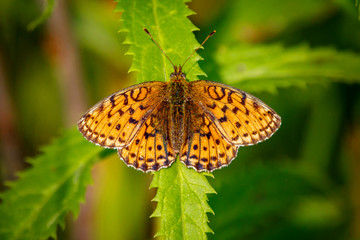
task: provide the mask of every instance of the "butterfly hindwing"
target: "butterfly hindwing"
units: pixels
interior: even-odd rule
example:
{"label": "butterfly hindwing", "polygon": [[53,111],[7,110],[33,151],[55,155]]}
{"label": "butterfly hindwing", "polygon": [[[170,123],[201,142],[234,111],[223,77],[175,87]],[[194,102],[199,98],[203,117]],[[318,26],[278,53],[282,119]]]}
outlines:
{"label": "butterfly hindwing", "polygon": [[186,106],[187,112],[186,111],[183,144],[180,153],[180,160],[188,167],[194,168],[198,171],[213,171],[229,164],[235,158],[238,147],[226,141],[221,135],[221,134],[211,119],[197,105],[192,102],[188,102]]}
{"label": "butterfly hindwing", "polygon": [[175,154],[168,135],[168,116],[169,106],[168,102],[164,101],[155,108],[144,123],[140,128],[133,140],[128,146],[118,150],[120,158],[123,159],[126,164],[135,168],[146,172],[159,170],[159,169],[170,166],[175,160]]}

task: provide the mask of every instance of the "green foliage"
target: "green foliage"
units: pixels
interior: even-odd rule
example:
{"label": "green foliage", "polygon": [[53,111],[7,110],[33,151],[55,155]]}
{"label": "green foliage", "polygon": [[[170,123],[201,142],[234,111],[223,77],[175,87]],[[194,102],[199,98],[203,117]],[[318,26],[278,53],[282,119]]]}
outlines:
{"label": "green foliage", "polygon": [[[126,54],[135,56],[129,72],[137,72],[137,82],[156,81],[163,81],[168,80],[169,76],[173,72],[173,68],[162,52],[155,45],[147,34],[142,29],[147,28],[158,43],[175,65],[182,64],[185,60],[199,44],[191,31],[199,30],[190,22],[190,20],[186,17],[194,13],[185,6],[186,0],[167,0],[163,1],[157,0],[151,2],[145,1],[122,0],[118,2],[116,10],[122,12],[122,26],[120,31],[127,33],[124,44],[131,44]],[[198,75],[205,75],[196,62],[201,58],[196,53],[188,62],[184,68],[184,72],[187,73],[187,78],[191,80],[196,80]]]}
{"label": "green foliage", "polygon": [[[267,159],[270,163],[254,163],[245,171],[241,171],[241,174],[227,174],[227,176],[221,177],[222,185],[214,183],[218,190],[218,195],[210,197],[213,208],[217,214],[209,217],[214,227],[215,235],[210,239],[250,239],[263,239],[263,233],[267,232],[270,239],[286,239],[281,235],[282,229],[287,228],[294,233],[294,239],[305,239],[307,232],[314,231],[315,227],[324,228],[329,227],[334,229],[341,220],[343,214],[339,200],[334,197],[325,197],[326,192],[326,188],[319,184],[314,184],[306,174],[300,172],[299,170],[286,165],[282,166],[271,164],[271,160]],[[300,228],[306,224],[307,231],[304,231]],[[260,227],[263,231],[257,231]],[[283,186],[280,188],[276,186]]]}
{"label": "green foliage", "polygon": [[286,48],[278,44],[268,44],[266,45],[241,45],[230,47],[223,46],[217,52],[215,58],[220,70],[219,72],[222,79],[226,84],[241,86],[242,89],[252,92],[259,91],[268,91],[274,93],[277,88],[295,86],[303,87],[308,84],[319,83],[324,84],[332,82],[360,83],[360,56],[356,54],[348,52],[340,52],[330,48],[316,48],[312,49],[306,46],[301,46]]}
{"label": "green foliage", "polygon": [[29,161],[33,165],[29,169],[19,174],[19,180],[8,184],[10,188],[1,195],[2,203],[0,206],[0,239],[45,239],[50,236],[56,239],[56,230],[58,224],[64,227],[64,218],[68,212],[72,212],[75,218],[78,214],[79,208],[79,203],[83,201],[87,185],[91,183],[91,176],[90,171],[101,149],[84,140],[77,130],[73,129],[68,131],[61,137],[56,140],[50,145],[44,148],[41,155]]}
{"label": "green foliage", "polygon": [[211,193],[215,193],[215,191],[208,182],[205,176],[213,176],[210,174],[201,174],[196,172],[192,169],[189,169],[179,161],[176,161],[172,167],[164,169],[159,172],[154,174],[154,178],[150,187],[157,188],[157,193],[153,201],[158,202],[156,209],[151,217],[161,217],[160,229],[155,236],[165,236],[166,239],[207,239],[206,233],[212,232],[208,225],[207,213],[213,213],[207,202],[207,198],[206,194]]}
{"label": "green foliage", "polygon": [[32,22],[28,24],[27,29],[30,31],[32,31],[38,26],[44,22],[49,18],[53,11],[55,6],[55,0],[47,0],[46,3],[45,9],[44,9],[42,14],[36,19],[32,21]]}
{"label": "green foliage", "polygon": [[[215,172],[212,183],[218,194],[206,194],[215,192],[206,178],[209,174],[200,174],[176,161],[172,167],[155,173],[151,188],[157,188],[156,198],[157,206],[151,217],[160,217],[159,225],[146,222],[150,211],[149,203],[151,196],[139,186],[147,186],[146,175],[128,168],[117,158],[113,160],[123,170],[103,173],[107,178],[102,178],[101,198],[108,200],[97,205],[101,216],[91,223],[97,234],[91,236],[97,240],[121,231],[120,237],[135,238],[158,231],[156,236],[172,239],[295,239],[343,239],[347,236],[360,236],[349,231],[351,222],[358,212],[354,207],[359,203],[350,198],[358,193],[359,183],[355,181],[359,171],[357,155],[360,101],[358,85],[347,86],[337,83],[359,83],[360,70],[359,51],[359,22],[355,19],[353,2],[345,0],[333,1],[324,0],[314,1],[267,0],[253,1],[228,1],[226,6],[215,14],[208,27],[210,31],[216,28],[217,34],[207,44],[205,54],[215,54],[213,59],[209,56],[202,64],[213,81],[221,81],[250,92],[263,91],[281,93],[275,97],[265,94],[261,97],[282,116],[283,126],[270,140],[253,147],[240,148],[237,159],[228,167]],[[79,210],[79,203],[83,201],[86,187],[91,182],[90,169],[95,162],[114,152],[101,149],[87,142],[76,129],[69,131],[44,149],[42,154],[31,161],[32,167],[20,174],[19,180],[9,184],[10,188],[1,195],[0,216],[0,239],[44,239],[55,236],[57,225],[64,227],[64,218],[69,211],[76,216]],[[50,91],[45,86],[51,83],[54,61],[49,64],[45,58],[43,32],[38,35],[24,35],[25,26],[39,7],[32,1],[22,1],[34,11],[25,11],[12,1],[2,1],[0,26],[2,47],[0,56],[10,67],[9,80],[21,122],[17,125],[27,141],[25,145],[33,152],[40,136],[50,136],[59,125],[63,114],[61,98],[55,94],[58,85],[53,83]],[[130,45],[127,54],[134,58],[129,71],[136,73],[137,81],[167,80],[173,69],[170,63],[142,29],[146,27],[175,64],[182,64],[198,44],[192,32],[198,29],[186,18],[194,13],[186,7],[187,1],[161,1],[121,0],[117,5],[116,11],[122,12],[122,31],[127,33],[125,43]],[[110,91],[121,89],[125,73],[117,74],[129,65],[119,55],[123,50],[113,32],[118,28],[116,21],[110,24],[109,9],[104,2],[70,1],[70,23],[79,47],[90,88],[103,97],[103,86],[117,86]],[[196,54],[186,65],[184,70],[190,80],[196,80],[199,75],[205,75],[196,62],[202,58]],[[199,13],[203,16],[213,7],[203,0]],[[308,86],[315,84],[327,84],[327,89],[316,86],[293,91],[292,86]],[[199,17],[196,24],[203,24],[199,36],[208,34],[206,27]],[[110,78],[117,79],[111,85],[106,82]],[[209,206],[207,196],[216,215],[208,214],[213,212]],[[351,143],[356,147],[350,152]],[[359,1],[355,1],[360,12]],[[44,128],[45,123],[52,128]],[[100,56],[104,61],[93,56]]]}
{"label": "green foliage", "polygon": [[230,3],[227,7],[227,11],[217,28],[221,29],[221,35],[217,37],[221,43],[236,44],[240,42],[256,42],[271,38],[284,31],[288,28],[303,26],[318,20],[318,15],[325,15],[334,10],[333,4],[327,0],[309,0],[295,1],[297,2],[286,0],[259,0],[255,1],[239,0],[235,1],[230,1]]}

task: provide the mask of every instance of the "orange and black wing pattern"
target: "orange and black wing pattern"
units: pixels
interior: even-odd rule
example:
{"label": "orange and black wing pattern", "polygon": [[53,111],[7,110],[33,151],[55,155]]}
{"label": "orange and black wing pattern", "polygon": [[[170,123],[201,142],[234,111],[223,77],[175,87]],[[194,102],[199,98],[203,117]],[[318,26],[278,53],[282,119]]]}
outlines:
{"label": "orange and black wing pattern", "polygon": [[281,119],[279,115],[267,105],[255,97],[238,89],[223,84],[207,81],[200,80],[191,82],[190,81],[189,88],[190,97],[192,101],[189,105],[188,109],[192,109],[187,117],[188,121],[186,137],[184,140],[184,145],[181,151],[180,159],[188,166],[200,171],[213,171],[229,164],[236,156],[238,147],[255,144],[269,138],[280,127]]}
{"label": "orange and black wing pattern", "polygon": [[170,106],[168,101],[162,101],[152,112],[140,128],[130,145],[118,150],[119,155],[127,165],[146,172],[151,171],[156,171],[162,168],[169,167],[175,160],[176,155],[171,144],[169,124],[169,110]]}
{"label": "orange and black wing pattern", "polygon": [[225,140],[218,128],[211,118],[205,113],[197,103],[191,101],[187,103],[187,110],[185,120],[185,130],[183,140],[183,144],[180,153],[180,160],[188,167],[190,167],[198,171],[212,171],[228,165],[236,157],[238,146],[235,145]]}
{"label": "orange and black wing pattern", "polygon": [[86,139],[100,146],[108,148],[121,148],[128,145],[133,139],[149,116],[155,110],[157,105],[161,103],[164,97],[164,93],[166,89],[166,82],[149,82],[136,85],[118,92],[102,100],[85,113],[78,123],[78,128]]}

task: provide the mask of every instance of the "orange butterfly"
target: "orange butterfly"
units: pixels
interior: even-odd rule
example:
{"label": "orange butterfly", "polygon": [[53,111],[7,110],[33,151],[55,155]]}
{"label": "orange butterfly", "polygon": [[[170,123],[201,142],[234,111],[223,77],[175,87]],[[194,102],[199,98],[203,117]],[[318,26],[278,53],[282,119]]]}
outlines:
{"label": "orange butterfly", "polygon": [[[146,172],[168,167],[175,161],[177,156],[187,166],[199,171],[212,171],[228,165],[236,157],[239,146],[253,145],[270,137],[280,127],[281,119],[277,113],[264,103],[255,97],[245,92],[227,85],[209,81],[202,80],[187,82],[186,77],[182,70],[184,64],[178,67],[174,66],[174,71],[171,75],[169,82],[152,81],[135,85],[118,92],[102,100],[85,113],[78,123],[78,129],[87,140],[103,147],[117,149],[120,157],[127,165]],[[195,53],[215,31],[214,30],[193,53]],[[164,52],[146,29],[145,30],[160,49]]]}

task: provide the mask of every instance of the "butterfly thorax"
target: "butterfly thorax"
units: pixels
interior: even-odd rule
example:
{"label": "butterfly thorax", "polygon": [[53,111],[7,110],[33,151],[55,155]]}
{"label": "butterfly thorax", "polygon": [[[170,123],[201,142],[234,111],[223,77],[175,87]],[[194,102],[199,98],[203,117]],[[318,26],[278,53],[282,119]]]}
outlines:
{"label": "butterfly thorax", "polygon": [[174,71],[170,76],[170,81],[168,87],[168,98],[171,104],[172,105],[177,106],[181,106],[183,105],[186,98],[188,86],[188,82],[186,81],[186,77],[184,73],[182,73],[182,69],[180,64],[179,67],[174,66]]}
{"label": "butterfly thorax", "polygon": [[170,82],[168,86],[168,99],[171,105],[178,106],[179,106],[183,105],[186,98],[187,83],[179,82]]}

